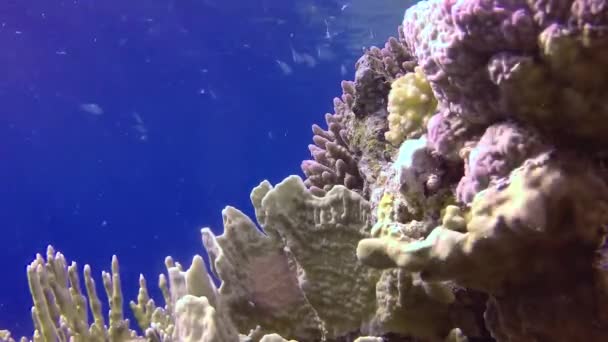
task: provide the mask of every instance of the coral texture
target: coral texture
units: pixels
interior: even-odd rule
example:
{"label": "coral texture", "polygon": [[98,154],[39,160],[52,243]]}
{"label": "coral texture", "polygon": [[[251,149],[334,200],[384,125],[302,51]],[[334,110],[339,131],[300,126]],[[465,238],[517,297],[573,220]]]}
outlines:
{"label": "coral texture", "polygon": [[312,126],[314,144],[308,146],[314,160],[304,160],[301,165],[302,170],[307,177],[305,183],[314,194],[321,195],[325,193],[335,185],[343,185],[350,189],[362,189],[363,181],[359,172],[356,159],[349,147],[348,138],[344,123],[348,114],[349,108],[352,104],[355,91],[352,84],[344,81],[342,87],[344,92],[343,99],[335,98],[334,103],[335,114],[326,114],[325,118],[328,126],[328,130],[324,130],[316,124]]}
{"label": "coral texture", "polygon": [[[383,48],[370,47],[357,62],[354,81],[342,81],[342,97],[334,99],[335,114],[326,114],[327,130],[313,125],[312,159],[301,163],[306,180],[291,175],[274,187],[265,180],[250,193],[257,223],[234,207],[223,209],[224,232],[217,237],[209,228],[202,229],[202,240],[210,262],[209,271],[200,255],[194,257],[188,270],[168,256],[165,262],[168,271],[158,278],[165,305],[160,306],[149,296],[146,279],[141,276],[139,296],[130,305],[139,326],[138,333],[124,317],[117,258],[112,258],[112,272],[101,274],[110,310],[104,316],[89,266],[84,267],[85,296],[75,263],[68,267],[65,257],[49,246],[46,259],[39,255],[26,270],[33,302],[34,341],[164,341],[272,342],[299,341],[371,342],[388,341],[608,341],[608,134],[608,5],[602,0],[426,0],[407,9],[398,38],[390,38]],[[1,330],[0,341],[12,341],[9,331]],[[212,275],[220,280],[219,288],[212,280]]]}
{"label": "coral texture", "polygon": [[388,113],[389,131],[385,133],[386,139],[395,145],[399,145],[406,137],[410,138],[420,134],[426,126],[426,122],[429,116],[433,114],[436,108],[436,101],[429,85],[420,67],[417,67],[414,72],[408,73],[395,80],[391,85],[391,90],[388,97]]}

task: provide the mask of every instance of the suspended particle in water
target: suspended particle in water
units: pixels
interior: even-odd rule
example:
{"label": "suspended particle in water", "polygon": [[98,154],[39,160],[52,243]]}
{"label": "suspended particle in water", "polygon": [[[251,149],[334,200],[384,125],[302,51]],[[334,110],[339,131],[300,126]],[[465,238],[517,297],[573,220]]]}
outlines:
{"label": "suspended particle in water", "polygon": [[99,105],[95,103],[84,103],[79,106],[79,109],[83,111],[92,115],[98,116],[103,114],[104,112],[103,108]]}

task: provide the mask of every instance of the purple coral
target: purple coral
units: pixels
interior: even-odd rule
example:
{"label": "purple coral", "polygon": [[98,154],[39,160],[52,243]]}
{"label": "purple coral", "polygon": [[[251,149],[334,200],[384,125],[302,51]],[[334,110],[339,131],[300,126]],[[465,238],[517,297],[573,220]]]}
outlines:
{"label": "purple coral", "polygon": [[465,173],[456,190],[457,199],[464,203],[470,203],[476,194],[501,178],[506,176],[514,169],[519,166],[527,159],[539,154],[548,148],[540,140],[538,135],[531,129],[524,128],[512,122],[506,122],[489,126],[475,147],[468,152],[465,165]]}
{"label": "purple coral", "polygon": [[584,31],[588,34],[596,37],[605,36],[606,32],[606,27],[608,24],[608,2],[604,0],[577,0],[572,1],[571,10],[570,24],[579,30]]}
{"label": "purple coral", "polygon": [[[404,40],[423,68],[441,108],[454,113],[470,123],[488,125],[511,117],[536,125],[544,134],[552,136],[567,133],[573,137],[605,142],[608,112],[601,104],[605,94],[591,89],[606,89],[606,78],[601,77],[608,69],[605,56],[608,50],[606,43],[606,28],[608,24],[608,6],[604,0],[431,0],[418,3],[406,12],[403,26]],[[556,120],[549,113],[565,113]]]}
{"label": "purple coral", "polygon": [[428,142],[428,146],[434,154],[439,156],[448,161],[460,161],[460,151],[473,136],[480,133],[480,127],[473,127],[469,125],[460,117],[454,113],[442,108],[440,111],[430,118],[427,126]]}
{"label": "purple coral", "polygon": [[487,124],[504,115],[495,104],[497,89],[491,86],[487,75],[486,66],[488,60],[495,52],[506,51],[519,54],[533,51],[536,47],[537,34],[531,14],[524,0],[491,0],[446,1],[436,0],[420,3],[406,13],[403,27],[406,44],[414,53],[428,78],[441,105],[472,122]]}
{"label": "purple coral", "polygon": [[302,162],[301,167],[307,178],[305,184],[314,195],[323,195],[335,185],[343,185],[350,189],[359,190],[363,187],[363,181],[359,172],[355,157],[349,149],[348,140],[344,123],[345,118],[349,110],[349,103],[352,104],[354,91],[352,83],[348,82],[341,82],[344,91],[343,100],[335,97],[334,102],[335,114],[326,114],[325,118],[329,129],[324,131],[320,126],[313,124],[312,129],[314,134],[313,139],[314,144],[308,146],[314,160],[306,160]]}
{"label": "purple coral", "polygon": [[355,86],[355,95],[352,110],[354,114],[360,117],[374,113],[386,106],[387,96],[390,90],[390,83],[395,79],[414,69],[414,65],[411,54],[405,45],[398,39],[391,37],[382,49],[375,47],[370,48],[356,63]]}
{"label": "purple coral", "polygon": [[388,162],[387,158],[383,155],[384,133],[387,129],[386,108],[390,84],[393,80],[414,69],[413,58],[403,42],[402,35],[399,39],[391,37],[382,49],[375,47],[371,48],[356,62],[355,82],[342,81],[343,96],[334,100],[335,114],[326,114],[328,129],[324,130],[317,125],[313,125],[313,144],[308,146],[313,158],[302,162],[301,167],[308,179],[305,183],[313,193],[320,195],[339,183],[350,189],[360,191],[365,195],[369,194],[374,182],[378,177],[381,161]]}

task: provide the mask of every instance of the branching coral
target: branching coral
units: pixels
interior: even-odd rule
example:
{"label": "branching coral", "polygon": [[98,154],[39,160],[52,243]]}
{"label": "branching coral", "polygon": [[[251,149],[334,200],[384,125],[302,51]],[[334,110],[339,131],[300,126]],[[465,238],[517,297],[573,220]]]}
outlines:
{"label": "branching coral", "polygon": [[314,134],[313,139],[314,144],[308,146],[314,160],[304,160],[300,166],[307,177],[306,184],[314,194],[321,195],[328,191],[335,185],[343,185],[350,189],[362,189],[363,181],[360,175],[356,159],[349,147],[347,133],[344,125],[349,109],[352,105],[354,92],[353,85],[348,82],[341,82],[344,93],[344,100],[334,98],[334,106],[335,114],[326,114],[326,120],[328,127],[327,131],[315,124],[312,128]]}
{"label": "branching coral", "polygon": [[[222,281],[219,288],[212,282],[201,256],[196,256],[187,270],[170,258],[166,259],[167,273],[158,278],[166,305],[160,307],[149,297],[145,279],[141,276],[139,298],[130,304],[143,336],[137,337],[123,317],[118,262],[113,258],[112,273],[101,275],[111,306],[107,326],[88,266],[83,269],[87,296],[82,293],[75,264],[68,268],[64,257],[50,248],[46,260],[40,256],[27,268],[34,305],[35,341],[230,341],[355,341],[425,341],[462,341],[469,338],[491,341],[608,341],[608,283],[607,256],[608,210],[607,125],[608,8],[603,1],[423,0],[406,11],[399,39],[391,38],[383,49],[369,48],[357,62],[354,82],[342,82],[343,96],[334,100],[335,114],[326,114],[327,130],[313,125],[312,159],[301,164],[307,180],[292,175],[274,187],[264,181],[250,193],[258,224],[232,206],[223,210],[224,234],[217,236],[209,229],[202,229],[203,243],[211,262],[210,271]],[[0,330],[0,340],[11,340],[9,332]],[[94,321],[87,321],[87,299]]]}
{"label": "branching coral", "polygon": [[[274,187],[265,181],[252,191],[251,197],[262,231],[246,216],[235,208],[227,207],[224,211],[224,234],[216,237],[208,228],[202,230],[203,243],[209,254],[214,272],[221,281],[221,286],[216,288],[201,257],[196,255],[187,271],[170,257],[165,260],[167,273],[158,277],[165,303],[161,308],[149,297],[146,278],[140,277],[140,290],[137,300],[130,303],[144,337],[137,336],[122,315],[122,300],[117,258],[112,260],[112,274],[103,273],[104,285],[110,301],[109,328],[106,328],[89,266],[85,266],[85,280],[88,296],[81,294],[76,266],[66,267],[65,258],[50,247],[46,262],[39,256],[29,269],[30,280],[37,328],[33,341],[137,341],[142,340],[162,342],[228,341],[283,341],[287,338],[303,341],[340,341],[346,336],[393,333],[413,334],[434,339],[462,340],[460,330],[456,329],[450,313],[459,306],[450,288],[444,285],[427,283],[415,276],[393,271],[381,272],[364,266],[354,257],[359,240],[369,237],[369,203],[356,193],[341,186],[333,187],[324,197],[316,197],[309,192],[300,178],[293,176]],[[94,322],[89,328],[86,317],[86,299],[91,303]],[[395,276],[399,277],[401,285],[394,287]],[[400,327],[402,319],[411,322]],[[242,336],[237,332],[250,332]]]}
{"label": "branching coral", "polygon": [[334,114],[326,114],[328,130],[324,130],[317,125],[313,126],[313,140],[315,145],[308,145],[314,160],[307,160],[302,163],[302,170],[307,177],[306,184],[314,194],[322,194],[338,184],[343,185],[350,189],[360,191],[367,198],[378,185],[381,169],[384,159],[390,159],[389,152],[394,149],[385,140],[384,135],[388,126],[386,119],[388,113],[386,108],[391,83],[400,77],[415,70],[411,54],[402,42],[403,38],[400,30],[400,39],[390,38],[382,49],[373,47],[366,51],[356,64],[355,78],[353,82],[342,81],[343,96],[334,100]]}
{"label": "branching coral", "polygon": [[407,73],[413,71],[414,65],[408,49],[402,44],[401,39],[391,37],[382,49],[373,47],[367,51],[356,63],[355,86],[355,95],[352,111],[358,117],[362,117],[370,115],[385,107],[387,101],[386,97],[390,89],[390,84]]}
{"label": "branching coral", "polygon": [[[123,318],[122,296],[118,271],[118,262],[115,256],[112,260],[112,273],[102,273],[103,284],[109,301],[109,325],[106,326],[95,284],[91,275],[91,268],[86,264],[84,268],[84,277],[85,285],[88,296],[83,296],[77,266],[74,262],[68,267],[65,257],[60,253],[56,253],[53,247],[48,247],[46,261],[40,254],[27,269],[28,280],[34,304],[32,314],[36,329],[33,337],[33,341],[123,341],[135,337],[135,333],[129,329],[129,322]],[[94,320],[90,325],[88,321],[88,314],[87,297],[90,305],[90,310]]]}

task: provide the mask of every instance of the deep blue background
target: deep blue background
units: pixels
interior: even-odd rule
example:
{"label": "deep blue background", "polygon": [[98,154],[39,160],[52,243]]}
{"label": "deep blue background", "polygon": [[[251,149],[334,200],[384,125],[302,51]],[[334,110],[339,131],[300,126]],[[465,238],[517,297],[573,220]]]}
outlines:
{"label": "deep blue background", "polygon": [[[171,255],[187,265],[194,253],[203,253],[198,229],[206,225],[221,233],[221,208],[230,204],[252,214],[248,192],[265,178],[275,183],[291,174],[300,174],[299,162],[310,157],[306,146],[311,140],[310,124],[323,122],[324,113],[332,110],[332,98],[340,93],[340,79],[352,79],[355,61],[362,45],[381,44],[400,22],[403,1],[374,2],[388,10],[371,13],[351,2],[278,0],[82,1],[32,1],[4,0],[0,6],[0,268],[2,275],[0,298],[0,328],[12,329],[15,335],[31,334],[30,301],[24,267],[51,243],[70,259],[92,266],[98,282],[101,270],[108,270],[112,253],[119,255],[125,301],[136,298],[138,273],[143,272],[153,289],[165,255]],[[296,64],[290,48],[315,58],[315,65]],[[276,60],[287,63],[293,72],[285,75]],[[96,104],[100,111],[83,108],[87,104]]]}

